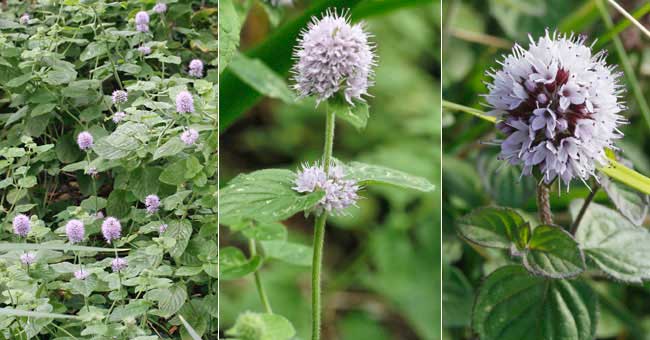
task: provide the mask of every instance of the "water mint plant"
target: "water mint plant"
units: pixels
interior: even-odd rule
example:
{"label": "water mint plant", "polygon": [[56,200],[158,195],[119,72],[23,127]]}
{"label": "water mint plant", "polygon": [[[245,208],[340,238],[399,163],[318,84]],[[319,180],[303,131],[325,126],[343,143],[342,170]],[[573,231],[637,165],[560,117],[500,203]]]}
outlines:
{"label": "water mint plant", "polygon": [[[558,31],[540,25],[524,29],[533,32],[527,37],[516,29],[505,33],[490,31],[486,43],[510,50],[486,65],[478,63],[484,75],[471,71],[466,76],[471,79],[483,77],[486,86],[470,89],[461,78],[451,78],[443,91],[445,113],[464,112],[471,115],[454,115],[445,132],[446,143],[455,149],[446,151],[447,163],[443,180],[445,200],[443,204],[447,223],[443,223],[443,324],[451,339],[604,339],[628,333],[634,338],[645,331],[632,311],[638,285],[649,280],[645,258],[650,254],[649,237],[646,220],[650,179],[643,175],[649,169],[637,166],[646,155],[635,153],[635,139],[640,131],[647,131],[647,125],[637,123],[644,99],[637,97],[634,69],[630,68],[626,52],[616,34],[605,38],[605,33],[614,27],[604,1],[595,1],[595,8],[606,25],[558,25]],[[620,320],[620,313],[626,313],[626,324],[610,328],[609,321]],[[490,12],[505,27],[505,19],[495,5]],[[468,43],[467,37],[455,37],[446,43]],[[462,125],[477,129],[469,138]],[[481,56],[491,59],[493,51]],[[454,58],[454,51],[445,58]],[[571,33],[572,29],[586,34]]]}
{"label": "water mint plant", "polygon": [[[372,84],[375,64],[374,46],[362,23],[352,23],[346,11],[326,10],[312,19],[295,42],[293,74],[295,96],[308,103],[318,116],[324,137],[319,159],[304,159],[299,162],[304,165],[259,170],[239,174],[220,191],[220,223],[247,239],[247,255],[236,246],[221,246],[220,251],[220,280],[233,280],[252,274],[262,311],[241,311],[234,325],[225,332],[228,337],[237,339],[250,338],[260,339],[273,334],[279,339],[291,339],[296,333],[290,320],[273,312],[273,296],[268,295],[263,274],[260,270],[264,261],[274,259],[297,265],[311,267],[311,339],[322,339],[322,266],[327,222],[330,217],[350,216],[360,213],[357,206],[363,199],[364,191],[380,184],[427,192],[435,188],[427,179],[383,166],[334,158],[335,125],[339,122],[361,130],[365,128],[369,115],[369,106],[365,99]],[[310,247],[293,241],[287,235],[285,223],[295,215],[300,219],[313,219],[313,240]],[[235,63],[236,73],[245,78],[247,68],[259,68],[259,64],[242,56]],[[282,91],[288,88],[283,79],[273,75],[282,85]],[[299,104],[292,100],[287,103]]]}

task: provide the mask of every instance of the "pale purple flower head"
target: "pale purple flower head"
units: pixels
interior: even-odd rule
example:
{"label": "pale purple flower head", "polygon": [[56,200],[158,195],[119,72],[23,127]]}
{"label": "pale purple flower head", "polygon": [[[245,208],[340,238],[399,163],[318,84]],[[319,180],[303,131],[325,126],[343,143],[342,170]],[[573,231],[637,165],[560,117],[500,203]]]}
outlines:
{"label": "pale purple flower head", "polygon": [[119,272],[126,268],[128,265],[127,260],[124,258],[116,257],[118,258],[113,259],[111,265],[112,271],[115,272]]}
{"label": "pale purple flower head", "polygon": [[101,229],[103,235],[105,239],[109,244],[113,240],[120,239],[121,235],[122,228],[119,220],[113,217],[107,217],[102,224]]}
{"label": "pale purple flower head", "polygon": [[70,243],[77,243],[83,241],[85,234],[85,227],[82,221],[76,219],[72,219],[66,224],[65,228],[66,234],[68,238]]}
{"label": "pale purple flower head", "polygon": [[88,150],[92,148],[94,143],[94,139],[92,135],[88,131],[84,131],[80,133],[79,133],[77,137],[77,143],[79,148],[84,151]]}
{"label": "pale purple flower head", "polygon": [[160,224],[159,230],[159,234],[162,234],[167,230],[168,226],[167,224],[162,224],[161,226]]}
{"label": "pale purple flower head", "polygon": [[118,123],[122,121],[126,116],[126,113],[123,111],[118,111],[114,113],[112,117],[112,121],[117,124]]}
{"label": "pale purple flower head", "polygon": [[138,46],[138,50],[141,54],[145,55],[149,55],[151,52],[151,48],[148,46],[143,45],[139,47]]}
{"label": "pale purple flower head", "polygon": [[31,252],[29,252],[22,254],[20,257],[20,262],[23,264],[28,266],[34,264],[36,261],[36,254],[35,254]]}
{"label": "pale purple flower head", "polygon": [[149,16],[147,12],[145,11],[141,11],[136,14],[135,19],[136,26],[136,30],[140,32],[148,32],[149,30]]}
{"label": "pale purple flower head", "polygon": [[345,179],[344,169],[340,165],[332,164],[328,176],[320,164],[309,165],[304,164],[294,180],[294,190],[301,193],[310,193],[319,190],[323,190],[326,194],[315,207],[315,211],[319,214],[326,211],[335,215],[344,213],[345,209],[352,205],[355,205],[359,197],[357,193],[360,188],[353,180]]}
{"label": "pale purple flower head", "polygon": [[122,90],[116,90],[112,92],[112,100],[113,104],[118,104],[127,102],[128,98],[128,94],[126,91]]}
{"label": "pale purple flower head", "polygon": [[182,91],[177,94],[176,99],[176,108],[178,113],[193,113],[194,111],[194,104],[192,94],[187,91]]}
{"label": "pale purple flower head", "polygon": [[19,19],[19,22],[23,25],[25,25],[29,23],[30,19],[30,15],[28,13],[24,13]]}
{"label": "pale purple flower head", "polygon": [[199,136],[199,134],[195,129],[189,128],[181,134],[180,139],[187,145],[192,145],[195,143]]}
{"label": "pale purple flower head", "polygon": [[79,280],[85,280],[90,274],[89,272],[83,269],[81,269],[74,272],[74,277]]}
{"label": "pale purple flower head", "polygon": [[295,63],[292,71],[296,83],[294,87],[301,97],[315,96],[318,103],[337,94],[342,94],[348,103],[353,104],[353,100],[363,101],[362,96],[367,95],[367,88],[372,85],[373,68],[376,64],[375,59],[374,47],[368,40],[368,35],[364,30],[364,23],[350,24],[349,16],[345,13],[340,15],[333,11],[329,11],[320,19],[314,17],[302,34],[294,51]]}
{"label": "pale purple flower head", "polygon": [[88,175],[92,177],[98,176],[97,175],[98,173],[96,168],[94,167],[90,167],[84,172]]}
{"label": "pale purple flower head", "polygon": [[164,3],[157,3],[153,8],[154,12],[158,13],[159,14],[165,13],[167,10],[167,5]]}
{"label": "pale purple flower head", "polygon": [[517,44],[512,53],[504,57],[501,69],[488,71],[487,75],[493,79],[488,85],[487,103],[492,109],[489,113],[498,118],[497,127],[506,137],[499,141],[501,148],[499,157],[512,165],[523,167],[522,175],[532,175],[534,168],[539,170],[545,183],[549,184],[559,177],[567,187],[574,177],[586,182],[591,176],[596,177],[596,168],[607,164],[605,148],[616,149],[613,142],[623,136],[617,127],[626,121],[619,113],[626,108],[620,100],[624,89],[619,81],[621,73],[615,71],[613,66],[605,64],[606,52],[593,53],[590,47],[585,44],[585,36],[569,36],[548,32],[536,41],[531,36],[528,50]]}
{"label": "pale purple flower head", "polygon": [[104,218],[104,215],[102,211],[97,211],[95,215],[95,218],[100,219]]}
{"label": "pale purple flower head", "polygon": [[26,237],[29,233],[31,230],[31,225],[30,218],[27,216],[23,214],[19,214],[14,217],[12,224],[13,224],[13,228],[14,234],[15,234],[22,237]]}
{"label": "pale purple flower head", "polygon": [[160,204],[160,200],[158,196],[154,194],[152,194],[145,197],[145,204],[147,212],[150,214],[156,213],[158,211]]}
{"label": "pale purple flower head", "polygon": [[204,68],[203,62],[199,59],[193,59],[189,64],[189,71],[188,73],[192,76],[196,78],[200,78],[203,77],[203,66]]}

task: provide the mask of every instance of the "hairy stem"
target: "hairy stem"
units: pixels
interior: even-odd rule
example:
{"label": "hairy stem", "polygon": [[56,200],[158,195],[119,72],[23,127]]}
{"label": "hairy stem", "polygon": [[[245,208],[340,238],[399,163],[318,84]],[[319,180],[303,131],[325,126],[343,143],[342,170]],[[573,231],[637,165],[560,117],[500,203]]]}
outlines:
{"label": "hairy stem", "polygon": [[539,217],[542,224],[551,225],[553,222],[550,204],[550,193],[549,195],[550,190],[548,185],[542,182],[538,185],[537,190],[537,204]]}
{"label": "hairy stem", "polygon": [[600,187],[599,185],[596,185],[591,191],[587,198],[585,200],[578,214],[571,227],[570,233],[574,236],[577,231],[581,221],[588,208],[588,207],[593,200],[596,194]]}
{"label": "hairy stem", "polygon": [[[255,284],[261,301],[266,312],[266,313],[273,314],[272,309],[264,288],[262,284],[261,277],[259,270],[254,273]],[[256,241],[253,239],[249,239],[249,248],[251,256],[255,256],[257,254],[256,245]]]}
{"label": "hairy stem", "polygon": [[[323,211],[316,219],[314,230],[313,255],[312,270],[312,340],[320,340],[321,316],[321,273],[325,228],[327,217],[327,213]],[[335,113],[327,110],[326,117],[326,125],[323,161],[324,170],[328,175],[332,157],[335,123]]]}

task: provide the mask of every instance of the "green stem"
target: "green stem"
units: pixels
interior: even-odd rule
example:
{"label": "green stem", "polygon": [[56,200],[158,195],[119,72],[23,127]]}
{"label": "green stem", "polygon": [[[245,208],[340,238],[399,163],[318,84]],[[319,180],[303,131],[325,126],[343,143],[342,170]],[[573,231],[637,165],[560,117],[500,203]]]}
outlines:
{"label": "green stem", "polygon": [[[322,259],[324,244],[325,227],[328,214],[324,211],[316,218],[314,230],[312,273],[312,340],[320,340],[321,316],[321,277]],[[323,162],[324,171],[328,174],[332,157],[332,153],[334,137],[335,123],[335,113],[327,110],[326,117],[326,125]]]}
{"label": "green stem", "polygon": [[596,194],[600,187],[599,185],[596,185],[591,191],[590,193],[584,202],[580,210],[578,215],[575,220],[572,226],[570,231],[572,235],[575,235],[577,231],[581,221],[588,208],[590,204],[593,200]]}
{"label": "green stem", "polygon": [[[272,309],[264,288],[262,284],[260,271],[258,269],[254,274],[255,283],[257,288],[258,294],[265,310],[269,314],[273,314]],[[257,255],[256,244],[255,239],[249,239],[249,248],[251,257]]]}

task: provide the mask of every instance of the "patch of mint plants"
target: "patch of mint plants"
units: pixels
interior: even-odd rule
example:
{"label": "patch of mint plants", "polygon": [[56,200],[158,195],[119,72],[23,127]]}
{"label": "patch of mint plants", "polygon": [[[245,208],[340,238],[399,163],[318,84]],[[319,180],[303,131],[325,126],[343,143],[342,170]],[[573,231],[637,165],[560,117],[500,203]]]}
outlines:
{"label": "patch of mint plants", "polygon": [[193,1],[92,1],[62,0],[31,2],[10,1],[0,15],[0,125],[0,325],[0,339],[191,339],[215,337],[218,331],[217,264],[217,78],[217,2]]}

